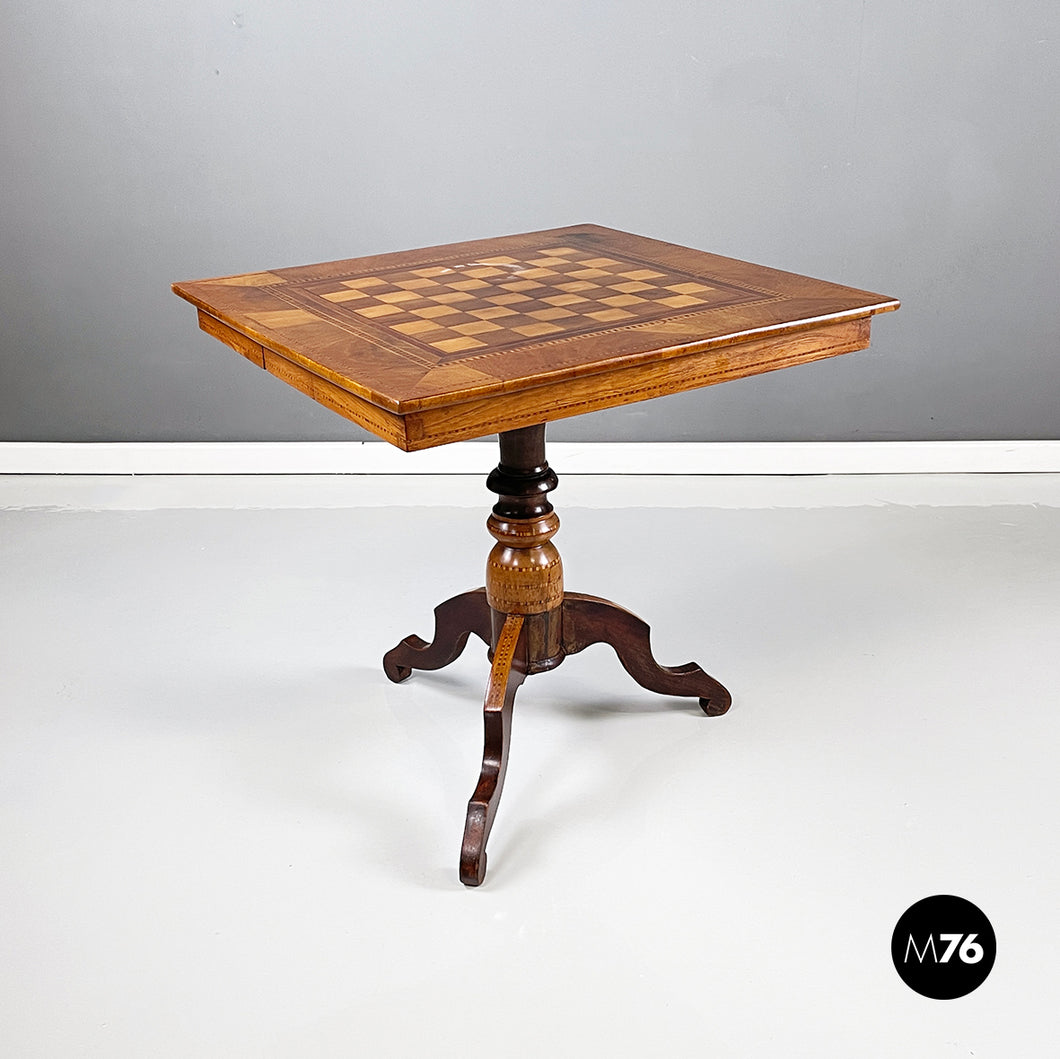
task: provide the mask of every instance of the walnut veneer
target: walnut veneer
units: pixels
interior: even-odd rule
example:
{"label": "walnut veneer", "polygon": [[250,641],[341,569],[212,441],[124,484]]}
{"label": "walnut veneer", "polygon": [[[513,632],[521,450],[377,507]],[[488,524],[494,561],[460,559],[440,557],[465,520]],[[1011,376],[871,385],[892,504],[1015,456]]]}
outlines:
{"label": "walnut veneer", "polygon": [[263,368],[398,447],[415,450],[637,401],[864,348],[869,342],[869,317],[899,305],[882,296],[589,224],[554,230],[355,259],[176,284],[173,290],[199,308],[199,326]]}

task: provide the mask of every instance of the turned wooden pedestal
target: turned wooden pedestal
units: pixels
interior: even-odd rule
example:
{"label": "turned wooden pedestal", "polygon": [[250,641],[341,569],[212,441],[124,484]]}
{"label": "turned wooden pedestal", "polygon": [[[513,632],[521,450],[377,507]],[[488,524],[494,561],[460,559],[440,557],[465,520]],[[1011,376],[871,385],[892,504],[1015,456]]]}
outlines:
{"label": "turned wooden pedestal", "polygon": [[547,495],[558,482],[545,457],[543,424],[500,433],[500,463],[487,479],[487,487],[499,496],[486,525],[496,542],[487,560],[485,586],[448,599],[435,609],[435,631],[431,643],[410,635],[383,657],[385,674],[396,683],[407,679],[414,669],[431,670],[445,667],[461,654],[472,632],[489,645],[492,665],[484,703],[484,751],[480,777],[469,802],[460,859],[460,880],[471,887],[481,884],[487,870],[486,845],[501,796],[509,751],[514,696],[526,676],[557,667],[567,656],[597,642],[609,643],[632,678],[645,689],[667,695],[697,697],[706,715],[725,714],[732,700],[726,689],[694,663],[673,667],[660,666],[651,655],[649,626],[635,615],[604,599],[564,591],[561,558],[552,540],[560,524]]}

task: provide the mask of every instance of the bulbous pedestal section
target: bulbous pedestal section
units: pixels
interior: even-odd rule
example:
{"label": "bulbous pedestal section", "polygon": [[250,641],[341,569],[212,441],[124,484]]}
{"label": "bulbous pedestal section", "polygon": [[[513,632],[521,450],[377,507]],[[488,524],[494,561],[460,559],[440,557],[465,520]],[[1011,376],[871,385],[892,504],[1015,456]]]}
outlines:
{"label": "bulbous pedestal section", "polygon": [[562,604],[563,592],[562,562],[558,550],[551,540],[559,527],[559,518],[553,511],[541,517],[530,519],[503,519],[492,513],[486,527],[497,542],[487,558],[486,583],[487,599],[491,608],[502,613],[537,614],[558,608]]}

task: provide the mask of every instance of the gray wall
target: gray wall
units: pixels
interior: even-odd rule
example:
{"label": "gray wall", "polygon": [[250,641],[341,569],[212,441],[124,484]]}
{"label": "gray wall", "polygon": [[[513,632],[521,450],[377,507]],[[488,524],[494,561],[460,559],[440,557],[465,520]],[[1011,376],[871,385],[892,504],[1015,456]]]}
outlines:
{"label": "gray wall", "polygon": [[343,439],[367,436],[197,332],[192,309],[168,292],[169,282],[591,221],[901,297],[903,310],[877,319],[870,351],[553,425],[556,440],[1060,438],[1058,135],[1060,4],[1020,0],[998,5],[975,0],[781,0],[534,2],[503,0],[275,0],[7,3],[0,24],[3,172],[0,189],[0,440]]}

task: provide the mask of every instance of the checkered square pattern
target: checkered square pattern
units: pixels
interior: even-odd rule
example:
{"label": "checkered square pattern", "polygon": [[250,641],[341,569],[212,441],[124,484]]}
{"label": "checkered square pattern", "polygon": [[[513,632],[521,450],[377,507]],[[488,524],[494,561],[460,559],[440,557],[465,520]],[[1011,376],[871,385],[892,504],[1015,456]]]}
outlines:
{"label": "checkered square pattern", "polygon": [[351,322],[388,330],[444,359],[471,355],[721,306],[760,297],[759,293],[716,282],[707,283],[693,276],[635,260],[559,245],[529,251],[522,257],[499,255],[468,262],[440,263],[417,268],[337,278],[300,284],[301,292],[334,319],[341,314]]}

